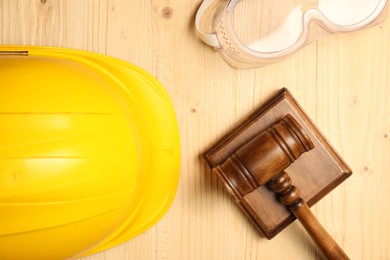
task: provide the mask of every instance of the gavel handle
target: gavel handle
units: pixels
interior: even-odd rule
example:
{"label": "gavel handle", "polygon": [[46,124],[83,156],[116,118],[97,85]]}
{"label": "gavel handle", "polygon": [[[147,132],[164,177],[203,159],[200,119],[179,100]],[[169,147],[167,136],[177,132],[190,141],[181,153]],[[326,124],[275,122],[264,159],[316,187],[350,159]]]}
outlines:
{"label": "gavel handle", "polygon": [[282,173],[269,182],[268,185],[271,189],[279,195],[279,199],[282,204],[286,205],[289,209],[301,223],[312,239],[327,258],[332,260],[337,259],[350,259],[336,242],[323,227],[311,211],[307,204],[300,196],[300,192],[298,188],[291,184],[291,180],[286,172],[282,172]]}

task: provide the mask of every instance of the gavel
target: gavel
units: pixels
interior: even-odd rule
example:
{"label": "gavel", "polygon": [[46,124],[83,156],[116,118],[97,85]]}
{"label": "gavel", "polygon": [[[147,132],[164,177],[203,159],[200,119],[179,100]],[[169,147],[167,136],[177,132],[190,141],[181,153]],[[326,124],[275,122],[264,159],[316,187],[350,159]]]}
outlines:
{"label": "gavel", "polygon": [[304,153],[313,149],[314,145],[310,138],[302,127],[291,115],[287,115],[281,120],[246,143],[235,151],[220,165],[218,171],[226,187],[232,195],[233,199],[237,202],[241,201],[244,196],[261,186],[266,185],[277,194],[279,201],[288,208],[301,223],[305,229],[319,248],[328,259],[350,259],[341,248],[323,227],[313,214],[303,198],[301,198],[299,189],[293,185],[290,177],[284,170],[288,167]]}

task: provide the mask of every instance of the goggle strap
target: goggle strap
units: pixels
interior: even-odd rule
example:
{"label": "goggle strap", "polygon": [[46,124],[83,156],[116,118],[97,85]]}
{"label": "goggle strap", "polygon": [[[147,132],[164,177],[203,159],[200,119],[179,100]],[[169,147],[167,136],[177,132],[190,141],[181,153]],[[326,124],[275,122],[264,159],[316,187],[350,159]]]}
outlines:
{"label": "goggle strap", "polygon": [[215,48],[219,48],[221,47],[218,41],[216,34],[208,34],[204,32],[200,29],[200,20],[204,13],[214,0],[204,0],[200,6],[197,12],[195,21],[196,35],[205,43]]}

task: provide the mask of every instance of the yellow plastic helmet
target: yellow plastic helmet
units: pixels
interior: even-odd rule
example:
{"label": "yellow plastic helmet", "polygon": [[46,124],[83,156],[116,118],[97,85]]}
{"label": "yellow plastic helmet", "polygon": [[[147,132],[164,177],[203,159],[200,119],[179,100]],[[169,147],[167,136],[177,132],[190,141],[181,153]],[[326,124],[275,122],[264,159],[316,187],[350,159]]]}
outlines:
{"label": "yellow plastic helmet", "polygon": [[143,232],[157,222],[168,209],[174,197],[179,177],[179,134],[173,107],[164,89],[154,77],[137,67],[120,60],[89,52],[61,48],[0,46],[0,255],[0,259],[64,259],[91,254],[117,245]]}

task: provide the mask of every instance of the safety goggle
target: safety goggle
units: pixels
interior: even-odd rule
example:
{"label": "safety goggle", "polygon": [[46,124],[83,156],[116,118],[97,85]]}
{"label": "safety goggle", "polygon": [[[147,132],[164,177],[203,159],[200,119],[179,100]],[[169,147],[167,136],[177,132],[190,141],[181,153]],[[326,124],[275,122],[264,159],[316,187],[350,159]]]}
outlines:
{"label": "safety goggle", "polygon": [[[202,41],[218,50],[222,56],[232,67],[244,69],[263,66],[286,58],[304,46],[323,36],[333,33],[349,32],[372,26],[381,22],[386,16],[386,10],[387,0],[263,0],[204,0],[197,12],[195,22],[197,35]],[[207,11],[211,11],[208,21],[208,33],[200,27],[201,18]]]}

